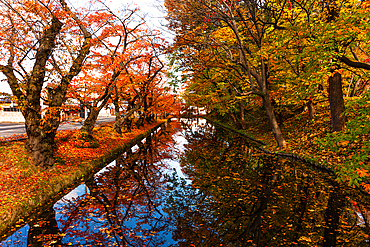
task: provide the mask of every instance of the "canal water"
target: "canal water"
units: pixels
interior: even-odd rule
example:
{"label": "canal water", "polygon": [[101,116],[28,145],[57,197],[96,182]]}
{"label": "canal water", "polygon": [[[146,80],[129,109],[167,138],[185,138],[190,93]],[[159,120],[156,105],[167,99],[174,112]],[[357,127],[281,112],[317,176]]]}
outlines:
{"label": "canal water", "polygon": [[252,147],[246,140],[221,128],[215,127],[201,119],[175,121],[151,135],[86,181],[67,194],[36,217],[28,222],[16,232],[2,241],[0,247],[11,246],[369,246],[369,236],[370,202],[369,197],[354,189],[338,184],[333,178],[302,164],[265,155]]}

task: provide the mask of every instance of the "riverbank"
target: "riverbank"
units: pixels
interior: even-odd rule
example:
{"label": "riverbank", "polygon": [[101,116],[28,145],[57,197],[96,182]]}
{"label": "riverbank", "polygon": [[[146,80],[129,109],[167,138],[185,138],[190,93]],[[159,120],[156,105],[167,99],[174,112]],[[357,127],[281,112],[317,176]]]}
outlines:
{"label": "riverbank", "polygon": [[111,123],[94,129],[93,135],[95,139],[94,143],[83,141],[83,137],[79,135],[78,130],[64,131],[58,132],[56,140],[58,149],[56,153],[56,163],[52,169],[45,171],[33,167],[30,163],[30,155],[25,152],[24,145],[24,141],[17,141],[0,143],[0,240],[6,237],[5,232],[11,232],[22,225],[23,218],[32,215],[32,211],[44,204],[50,201],[58,198],[59,193],[82,181],[91,174],[103,167],[107,163],[112,161],[120,154],[165,123],[165,120],[146,125],[139,129],[134,129],[130,132],[125,132],[121,137],[114,131]]}
{"label": "riverbank", "polygon": [[[316,113],[313,119],[310,119],[307,111],[303,112],[285,120],[279,124],[287,144],[285,147],[278,147],[269,126],[268,122],[264,117],[264,115],[253,112],[247,117],[245,130],[238,131],[258,141],[258,145],[269,152],[278,153],[285,153],[300,157],[309,162],[323,168],[325,170],[334,172],[338,181],[347,183],[351,186],[358,186],[370,194],[370,185],[368,182],[370,179],[370,160],[369,156],[370,136],[370,124],[369,117],[360,110],[368,107],[369,101],[366,101],[354,104],[350,101],[346,101],[346,107],[352,110],[346,115],[348,120],[346,130],[343,132],[331,133],[330,108],[328,102],[319,103],[316,107]],[[227,124],[232,127],[232,122]]]}

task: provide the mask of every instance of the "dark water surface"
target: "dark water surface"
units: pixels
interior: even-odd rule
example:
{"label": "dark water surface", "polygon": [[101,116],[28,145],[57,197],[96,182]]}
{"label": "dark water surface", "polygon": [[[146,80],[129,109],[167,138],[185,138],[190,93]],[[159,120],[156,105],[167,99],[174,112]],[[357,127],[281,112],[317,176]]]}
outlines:
{"label": "dark water surface", "polygon": [[255,150],[243,139],[220,128],[216,128],[200,119],[172,123],[146,139],[79,186],[0,244],[1,247],[6,246],[369,246],[370,199],[359,191],[340,185],[330,178],[301,164],[266,156]]}

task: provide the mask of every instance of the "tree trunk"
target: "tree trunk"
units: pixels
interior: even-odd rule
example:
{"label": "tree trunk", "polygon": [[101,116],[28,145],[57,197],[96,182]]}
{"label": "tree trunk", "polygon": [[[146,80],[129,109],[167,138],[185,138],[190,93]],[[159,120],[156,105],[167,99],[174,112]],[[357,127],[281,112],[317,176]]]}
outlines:
{"label": "tree trunk", "polygon": [[345,127],[344,105],[343,93],[342,90],[342,81],[341,74],[337,72],[335,72],[333,76],[329,77],[329,98],[331,114],[332,126],[332,128],[334,132],[339,131],[343,131]]}
{"label": "tree trunk", "polygon": [[[122,133],[122,129],[121,131],[122,125],[121,116],[119,103],[118,100],[118,96],[116,96],[114,100],[115,112],[115,117],[116,117],[114,125],[114,129],[120,136]],[[116,94],[117,95],[118,95],[117,91]]]}
{"label": "tree trunk", "polygon": [[87,119],[84,121],[83,125],[80,130],[82,132],[87,132],[89,137],[92,137],[92,132],[94,128],[95,124],[99,114],[100,110],[101,109],[97,110],[96,111],[95,107],[91,107],[89,110],[90,112],[88,115]]}
{"label": "tree trunk", "polygon": [[121,117],[117,118],[117,116],[114,124],[114,127],[113,127],[116,132],[120,135],[122,134],[122,126],[124,122],[123,118],[119,118]]}
{"label": "tree trunk", "polygon": [[243,99],[239,101],[240,112],[241,122],[242,129],[246,129],[245,118],[245,106],[244,101]]}
{"label": "tree trunk", "polygon": [[115,131],[119,134],[122,134],[122,130],[121,130],[124,123],[125,123],[129,131],[130,128],[131,127],[127,125],[131,125],[131,122],[129,118],[134,114],[134,112],[140,108],[140,105],[137,105],[135,106],[126,112],[124,116],[117,121],[116,119],[114,126]]}
{"label": "tree trunk", "polygon": [[238,120],[234,113],[228,113],[228,114],[231,118],[233,120],[234,124],[235,125],[237,129],[242,129],[242,125],[241,124]]}
{"label": "tree trunk", "polygon": [[360,76],[359,78],[355,83],[353,86],[353,87],[350,93],[349,97],[354,97],[356,93],[358,85],[362,78]]}
{"label": "tree trunk", "polygon": [[315,114],[315,110],[314,105],[311,99],[307,102],[307,105],[309,113],[309,118],[312,120],[313,119]]}
{"label": "tree trunk", "polygon": [[265,93],[265,94],[262,99],[263,99],[263,103],[269,122],[275,138],[277,142],[278,146],[282,147],[286,145],[286,143],[283,136],[280,128],[277,121],[268,93]]}
{"label": "tree trunk", "polygon": [[43,169],[47,169],[53,166],[54,162],[53,156],[54,154],[55,143],[53,139],[49,135],[49,137],[44,134],[43,134],[38,131],[37,130],[33,131],[28,130],[27,132],[28,138],[25,145],[28,152],[32,153],[31,163],[35,166],[41,167]]}
{"label": "tree trunk", "polygon": [[135,124],[137,128],[143,127],[144,125],[144,117],[145,119],[144,113],[140,113],[139,115],[139,119],[137,120]]}
{"label": "tree trunk", "polygon": [[[49,118],[49,120],[46,120],[44,124],[41,124],[42,120],[41,115],[41,107],[39,106],[40,109],[33,110],[25,109],[22,112],[25,118],[25,124],[26,132],[28,137],[26,141],[25,146],[26,150],[32,154],[31,162],[35,166],[41,167],[43,169],[47,169],[53,166],[54,162],[53,158],[55,146],[55,137],[57,128],[60,122],[60,118],[54,119],[56,120],[52,122],[50,118],[55,118],[54,115],[45,114],[44,118]],[[54,114],[60,114],[60,111],[58,111]]]}

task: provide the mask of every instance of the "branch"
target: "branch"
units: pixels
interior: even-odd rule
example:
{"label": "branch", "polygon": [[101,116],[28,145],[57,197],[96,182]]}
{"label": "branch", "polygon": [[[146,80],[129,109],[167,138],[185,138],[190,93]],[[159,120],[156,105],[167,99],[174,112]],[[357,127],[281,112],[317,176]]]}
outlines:
{"label": "branch", "polygon": [[350,47],[350,50],[352,54],[356,61],[360,61],[359,60],[356,53],[354,51],[352,47]]}
{"label": "branch", "polygon": [[351,67],[358,68],[367,69],[365,70],[370,70],[370,64],[360,62],[356,62],[351,60],[345,56],[343,56],[339,58],[340,61]]}
{"label": "branch", "polygon": [[60,84],[56,90],[55,94],[59,94],[58,95],[59,100],[63,98],[64,98],[71,80],[80,72],[83,64],[86,57],[89,53],[90,51],[92,35],[91,34],[85,27],[81,21],[70,9],[67,5],[64,0],[59,0],[63,8],[72,18],[76,22],[83,33],[84,39],[82,46],[77,56],[73,61],[69,71],[68,72],[65,76],[63,76]]}

